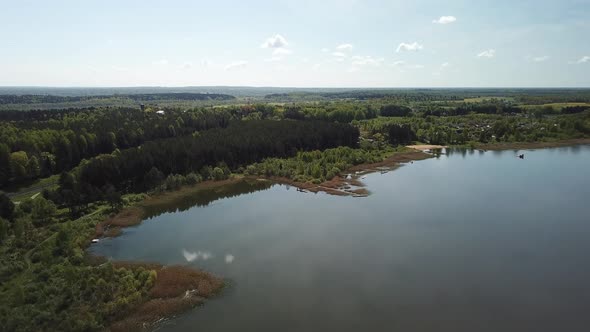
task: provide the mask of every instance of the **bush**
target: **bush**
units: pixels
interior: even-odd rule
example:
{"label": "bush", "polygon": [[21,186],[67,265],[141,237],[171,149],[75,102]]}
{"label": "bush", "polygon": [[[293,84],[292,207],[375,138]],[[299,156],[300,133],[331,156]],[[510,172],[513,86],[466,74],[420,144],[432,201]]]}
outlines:
{"label": "bush", "polygon": [[186,184],[190,185],[194,185],[200,182],[202,182],[202,178],[201,175],[200,175],[192,172],[188,174],[185,179]]}

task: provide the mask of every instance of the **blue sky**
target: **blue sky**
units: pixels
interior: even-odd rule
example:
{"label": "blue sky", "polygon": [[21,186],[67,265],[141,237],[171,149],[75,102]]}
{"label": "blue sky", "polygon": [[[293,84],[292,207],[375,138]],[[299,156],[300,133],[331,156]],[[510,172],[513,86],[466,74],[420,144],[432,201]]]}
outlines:
{"label": "blue sky", "polygon": [[165,86],[230,85],[314,87],[590,87],[590,0],[536,1],[499,0],[481,1],[289,0],[207,1],[170,0],[166,1],[59,1],[0,1],[0,86]]}

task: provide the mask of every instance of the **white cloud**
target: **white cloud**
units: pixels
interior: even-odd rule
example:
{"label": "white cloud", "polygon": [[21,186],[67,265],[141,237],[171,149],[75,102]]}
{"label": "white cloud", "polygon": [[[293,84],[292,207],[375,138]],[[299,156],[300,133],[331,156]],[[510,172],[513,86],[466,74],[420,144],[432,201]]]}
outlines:
{"label": "white cloud", "polygon": [[543,62],[549,59],[551,57],[544,55],[546,56],[542,56],[534,57],[532,59],[533,62]]}
{"label": "white cloud", "polygon": [[454,22],[457,20],[456,17],[452,16],[441,16],[441,17],[432,21],[433,23],[438,24],[449,24]]}
{"label": "white cloud", "polygon": [[193,64],[190,62],[186,62],[183,64],[183,68],[185,69],[189,69],[193,67]]}
{"label": "white cloud", "polygon": [[155,65],[168,65],[169,63],[170,62],[166,59],[161,59],[157,61],[154,61],[153,64]]}
{"label": "white cloud", "polygon": [[284,37],[278,34],[268,38],[261,46],[263,48],[283,48],[289,45],[288,44],[288,43]]}
{"label": "white cloud", "polygon": [[421,69],[425,67],[424,65],[420,64],[410,64],[405,61],[404,61],[399,60],[394,62],[387,65],[397,68],[399,71],[403,72],[407,69]]}
{"label": "white cloud", "polygon": [[345,43],[347,44],[342,44],[337,46],[336,49],[340,51],[351,51],[353,49],[353,45],[351,44]]}
{"label": "white cloud", "polygon": [[283,48],[277,48],[273,51],[272,55],[275,56],[282,56],[291,54],[292,52],[291,50]]}
{"label": "white cloud", "polygon": [[316,71],[319,70],[320,66],[321,68],[321,64],[319,63],[317,63],[312,66],[312,70]]}
{"label": "white cloud", "polygon": [[112,69],[116,71],[123,72],[129,71],[129,68],[125,67],[117,66],[112,66]]}
{"label": "white cloud", "polygon": [[576,63],[579,64],[590,62],[590,56],[585,56],[581,57],[578,61],[577,59]]}
{"label": "white cloud", "polygon": [[265,59],[263,60],[266,62],[277,62],[283,59],[282,58],[282,57],[277,56],[273,56],[273,57]]}
{"label": "white cloud", "polygon": [[326,53],[330,51],[329,50],[328,48],[322,48],[321,51],[322,53]]}
{"label": "white cloud", "polygon": [[481,57],[492,58],[494,57],[496,52],[495,49],[491,49],[483,51],[478,54],[477,53],[477,57]]}
{"label": "white cloud", "polygon": [[355,66],[379,66],[386,60],[383,58],[374,58],[371,56],[354,56],[350,59],[352,60],[352,65]]}
{"label": "white cloud", "polygon": [[332,55],[333,56],[335,61],[340,62],[344,61],[344,60],[347,56],[348,55],[342,52],[333,52]]}
{"label": "white cloud", "polygon": [[438,76],[442,74],[446,69],[446,68],[450,67],[450,63],[448,62],[443,62],[436,71],[432,73],[433,75]]}
{"label": "white cloud", "polygon": [[407,51],[418,51],[422,49],[423,49],[423,45],[420,44],[416,42],[412,42],[414,43],[400,43],[397,48],[396,51],[396,52]]}
{"label": "white cloud", "polygon": [[246,61],[237,61],[230,63],[223,68],[227,71],[241,69],[247,66],[248,62]]}
{"label": "white cloud", "polygon": [[231,254],[226,254],[225,257],[225,263],[230,264],[235,260],[235,256],[234,256]]}
{"label": "white cloud", "polygon": [[195,252],[189,252],[183,248],[182,253],[186,261],[191,262],[197,259],[198,258],[198,254]]}

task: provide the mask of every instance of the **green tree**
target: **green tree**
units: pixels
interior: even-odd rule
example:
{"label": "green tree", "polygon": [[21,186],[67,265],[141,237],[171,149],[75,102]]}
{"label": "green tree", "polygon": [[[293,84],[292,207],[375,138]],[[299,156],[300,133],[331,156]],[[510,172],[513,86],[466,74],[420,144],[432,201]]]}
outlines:
{"label": "green tree", "polygon": [[9,225],[8,221],[3,218],[0,217],[0,244],[3,243],[4,239],[7,237],[9,229]]}
{"label": "green tree", "polygon": [[12,173],[14,177],[19,178],[25,178],[27,175],[27,171],[28,157],[26,151],[18,151],[12,153],[10,158],[11,162]]}
{"label": "green tree", "polygon": [[0,186],[5,185],[11,177],[12,175],[10,155],[10,150],[7,145],[0,143]]}
{"label": "green tree", "polygon": [[110,184],[108,184],[104,190],[105,194],[105,198],[107,202],[111,205],[111,209],[114,211],[118,210],[123,204],[123,199],[122,201],[121,193],[117,191],[116,190],[114,186]]}
{"label": "green tree", "polygon": [[5,219],[12,220],[15,207],[15,206],[11,199],[5,194],[1,192],[0,193],[0,217]]}
{"label": "green tree", "polygon": [[149,188],[153,188],[161,184],[164,180],[164,175],[158,168],[154,167],[152,167],[144,177],[144,181],[148,189]]}
{"label": "green tree", "polygon": [[66,257],[70,255],[72,251],[72,241],[71,236],[69,231],[66,227],[62,227],[57,234],[55,242],[54,256],[59,256]]}
{"label": "green tree", "polygon": [[225,175],[225,174],[222,168],[219,167],[215,167],[213,170],[212,175],[215,180],[222,180],[227,177]]}
{"label": "green tree", "polygon": [[41,169],[39,161],[37,157],[36,156],[32,156],[28,161],[27,166],[27,171],[28,175],[27,176],[31,178],[35,178],[39,177]]}
{"label": "green tree", "polygon": [[20,218],[16,219],[13,226],[13,230],[15,237],[19,244],[20,245],[26,243],[27,237],[27,226],[28,222],[29,221],[24,218]]}
{"label": "green tree", "polygon": [[52,218],[57,210],[55,204],[51,201],[48,200],[41,196],[36,198],[32,202],[31,216],[34,222],[39,225],[47,224]]}

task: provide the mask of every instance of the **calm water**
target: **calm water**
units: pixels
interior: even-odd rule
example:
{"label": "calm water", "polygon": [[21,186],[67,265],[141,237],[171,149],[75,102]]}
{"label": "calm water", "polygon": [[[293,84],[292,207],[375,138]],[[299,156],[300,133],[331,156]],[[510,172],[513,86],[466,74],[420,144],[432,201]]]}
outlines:
{"label": "calm water", "polygon": [[590,146],[579,147],[526,151],[524,161],[515,157],[515,151],[454,153],[406,165],[390,173],[368,175],[364,181],[373,194],[366,198],[338,197],[321,194],[302,193],[284,186],[263,186],[263,190],[239,196],[217,200],[206,206],[196,206],[180,212],[167,212],[125,231],[119,238],[103,241],[92,247],[92,251],[117,259],[183,264],[207,270],[229,279],[230,286],[218,297],[205,305],[168,322],[160,329],[166,331],[420,331],[590,331]]}

